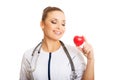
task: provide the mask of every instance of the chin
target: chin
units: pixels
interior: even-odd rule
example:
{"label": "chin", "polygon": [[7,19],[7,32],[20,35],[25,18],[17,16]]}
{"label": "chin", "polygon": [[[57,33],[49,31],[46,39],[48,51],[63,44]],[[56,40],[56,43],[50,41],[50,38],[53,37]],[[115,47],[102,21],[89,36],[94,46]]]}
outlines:
{"label": "chin", "polygon": [[62,39],[60,38],[62,37],[58,37],[53,39],[56,41]]}
{"label": "chin", "polygon": [[56,40],[60,40],[62,37],[62,35],[56,36],[56,35],[51,37],[53,38],[51,39]]}

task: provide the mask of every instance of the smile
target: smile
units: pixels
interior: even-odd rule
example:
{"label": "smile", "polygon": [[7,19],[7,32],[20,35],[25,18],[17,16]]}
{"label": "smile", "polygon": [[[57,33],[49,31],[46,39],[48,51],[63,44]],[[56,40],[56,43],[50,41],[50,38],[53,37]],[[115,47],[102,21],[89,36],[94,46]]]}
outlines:
{"label": "smile", "polygon": [[57,35],[61,35],[62,33],[62,32],[54,30],[53,32]]}

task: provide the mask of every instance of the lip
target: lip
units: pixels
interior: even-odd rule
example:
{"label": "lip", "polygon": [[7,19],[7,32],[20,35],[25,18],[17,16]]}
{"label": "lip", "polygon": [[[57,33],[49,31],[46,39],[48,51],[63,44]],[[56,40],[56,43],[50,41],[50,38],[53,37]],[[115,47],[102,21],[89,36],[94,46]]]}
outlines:
{"label": "lip", "polygon": [[53,32],[57,35],[61,35],[62,33],[62,32],[57,30],[53,30]]}

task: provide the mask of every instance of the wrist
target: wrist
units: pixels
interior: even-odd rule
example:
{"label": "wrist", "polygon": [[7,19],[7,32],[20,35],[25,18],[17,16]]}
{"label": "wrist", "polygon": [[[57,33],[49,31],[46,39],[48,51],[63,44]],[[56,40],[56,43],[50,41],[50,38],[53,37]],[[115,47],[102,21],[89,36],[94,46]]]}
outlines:
{"label": "wrist", "polygon": [[87,59],[87,62],[94,62],[94,58],[92,59]]}

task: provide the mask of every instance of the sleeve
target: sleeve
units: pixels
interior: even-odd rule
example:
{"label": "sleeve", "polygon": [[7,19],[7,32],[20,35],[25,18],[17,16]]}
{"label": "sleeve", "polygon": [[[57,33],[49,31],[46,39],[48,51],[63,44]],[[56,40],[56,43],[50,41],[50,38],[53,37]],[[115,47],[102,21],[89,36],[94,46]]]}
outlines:
{"label": "sleeve", "polygon": [[34,80],[30,77],[33,77],[31,76],[30,65],[30,60],[25,57],[29,57],[24,55],[22,59],[21,68],[20,72],[20,76],[19,80]]}

